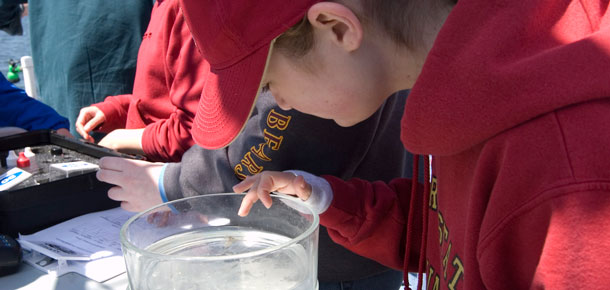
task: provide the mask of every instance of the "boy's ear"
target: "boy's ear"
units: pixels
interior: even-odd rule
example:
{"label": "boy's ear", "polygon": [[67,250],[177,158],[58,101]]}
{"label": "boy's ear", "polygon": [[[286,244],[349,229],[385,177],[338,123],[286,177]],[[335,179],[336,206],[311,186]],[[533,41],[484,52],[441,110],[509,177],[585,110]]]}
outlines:
{"label": "boy's ear", "polygon": [[309,8],[307,15],[309,21],[315,30],[320,30],[324,36],[328,36],[333,41],[348,51],[353,51],[360,47],[362,41],[363,33],[362,27],[359,20],[350,8],[338,3],[328,2],[319,2]]}

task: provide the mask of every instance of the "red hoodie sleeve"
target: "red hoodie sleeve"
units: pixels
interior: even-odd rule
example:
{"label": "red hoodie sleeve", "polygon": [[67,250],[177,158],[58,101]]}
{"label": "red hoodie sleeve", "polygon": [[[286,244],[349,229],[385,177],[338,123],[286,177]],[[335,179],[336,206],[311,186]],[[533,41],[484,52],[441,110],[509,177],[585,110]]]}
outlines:
{"label": "red hoodie sleeve", "polygon": [[151,160],[180,161],[183,154],[194,144],[190,132],[205,78],[205,72],[208,71],[207,63],[202,61],[202,58],[194,42],[182,15],[180,8],[176,6],[172,9],[176,9],[176,18],[166,36],[168,46],[165,58],[167,82],[170,101],[174,107],[174,111],[169,117],[150,124],[145,128],[142,139],[142,146],[145,153]]}
{"label": "red hoodie sleeve", "polygon": [[105,117],[105,122],[96,130],[101,132],[108,133],[116,129],[120,129],[125,128],[126,124],[127,117],[127,113],[132,96],[131,94],[127,94],[123,95],[109,96],[102,102],[98,103],[92,105],[98,108],[104,113]]}
{"label": "red hoodie sleeve", "polygon": [[[331,185],[334,195],[333,200],[329,208],[320,216],[321,224],[327,227],[330,237],[337,243],[362,256],[370,258],[391,268],[403,269],[408,222],[412,225],[410,237],[413,241],[410,253],[410,270],[417,270],[417,264],[421,240],[421,230],[423,198],[420,194],[411,200],[411,180],[402,178],[396,179],[387,184],[382,182],[370,182],[359,179],[353,179],[347,182],[333,176],[323,176]],[[413,210],[412,220],[408,219],[410,210]],[[418,188],[418,193],[423,192],[423,188]]]}

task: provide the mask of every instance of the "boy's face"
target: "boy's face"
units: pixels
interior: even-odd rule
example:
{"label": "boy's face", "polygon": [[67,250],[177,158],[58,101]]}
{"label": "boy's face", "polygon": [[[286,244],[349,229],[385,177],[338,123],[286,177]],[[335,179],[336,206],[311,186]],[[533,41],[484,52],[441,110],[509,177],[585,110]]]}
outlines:
{"label": "boy's face", "polygon": [[352,126],[370,117],[392,93],[402,89],[410,88],[418,73],[410,69],[411,65],[407,54],[398,51],[394,42],[373,26],[364,31],[358,19],[350,9],[338,3],[320,2],[311,7],[307,16],[312,26],[313,47],[302,57],[291,56],[282,49],[272,50],[263,82],[274,96],[279,106],[284,109],[293,109],[326,119],[331,119],[341,126]]}
{"label": "boy's face", "polygon": [[276,50],[272,52],[265,78],[263,82],[268,85],[269,89],[282,109],[292,109],[326,119],[331,119],[341,126],[352,126],[370,117],[381,105],[387,96],[393,92],[384,92],[383,73],[377,69],[374,63],[374,57],[362,59],[362,51],[354,54],[345,53],[329,44],[320,42],[306,56],[298,60],[293,59]]}

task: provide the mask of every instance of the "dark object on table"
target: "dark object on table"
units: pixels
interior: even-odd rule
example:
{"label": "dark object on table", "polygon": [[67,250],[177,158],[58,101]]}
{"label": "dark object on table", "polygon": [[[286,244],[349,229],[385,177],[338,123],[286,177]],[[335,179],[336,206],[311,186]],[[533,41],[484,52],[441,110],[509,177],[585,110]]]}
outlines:
{"label": "dark object on table", "polygon": [[0,276],[8,275],[16,272],[19,268],[22,257],[21,248],[19,244],[15,239],[11,237],[6,235],[0,234]]}
{"label": "dark object on table", "polygon": [[[113,186],[96,179],[96,172],[86,172],[73,176],[52,176],[53,172],[49,168],[51,164],[70,162],[80,160],[93,164],[97,164],[100,158],[106,156],[114,156],[132,158],[137,157],[120,153],[94,144],[62,136],[51,130],[40,130],[0,138],[0,152],[11,150],[21,151],[26,147],[32,147],[36,156],[31,159],[32,166],[23,169],[30,172],[32,176],[18,185],[6,191],[0,191],[0,232],[16,238],[18,233],[25,234],[30,234],[69,219],[88,213],[118,207],[119,203],[107,197],[107,191]],[[57,147],[61,149],[60,155],[51,155],[51,147],[54,154],[58,153]],[[0,174],[9,169],[0,168]]]}

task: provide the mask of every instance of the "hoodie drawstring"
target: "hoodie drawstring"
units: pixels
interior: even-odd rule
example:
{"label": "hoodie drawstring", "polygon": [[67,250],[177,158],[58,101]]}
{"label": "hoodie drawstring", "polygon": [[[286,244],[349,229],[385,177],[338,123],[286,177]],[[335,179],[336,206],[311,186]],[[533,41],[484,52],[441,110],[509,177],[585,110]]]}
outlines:
{"label": "hoodie drawstring", "polygon": [[430,160],[427,154],[424,158],[424,194],[423,205],[422,212],[423,210],[422,233],[422,240],[420,250],[420,255],[418,271],[418,290],[422,290],[423,274],[425,271],[425,267],[427,244],[428,222],[428,217],[429,209],[428,211],[430,192]]}
{"label": "hoodie drawstring", "polygon": [[[406,242],[404,258],[403,264],[405,269],[408,268],[410,252],[409,249],[411,248],[413,232],[412,234],[412,222],[416,200],[419,170],[419,156],[415,155],[413,159],[413,173],[411,187],[411,192],[407,224]],[[403,279],[409,290],[411,290],[410,286],[408,282],[408,270],[403,272]]]}
{"label": "hoodie drawstring", "polygon": [[[429,160],[428,156],[424,156],[424,175],[423,208],[422,227],[419,263],[418,264],[418,290],[422,289],[423,276],[426,258],[427,231],[428,223],[428,208],[430,183]],[[418,194],[417,190],[418,186],[419,166],[419,155],[415,155],[413,163],[413,171],[411,193],[407,224],[406,243],[404,261],[405,268],[408,268],[410,256],[410,250],[413,245],[413,222],[412,224]],[[403,278],[409,290],[411,289],[408,283],[408,271],[403,272]]]}

